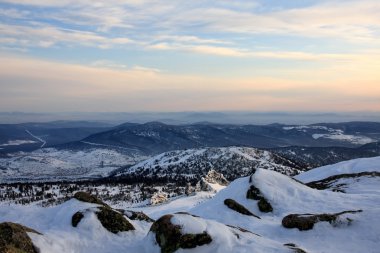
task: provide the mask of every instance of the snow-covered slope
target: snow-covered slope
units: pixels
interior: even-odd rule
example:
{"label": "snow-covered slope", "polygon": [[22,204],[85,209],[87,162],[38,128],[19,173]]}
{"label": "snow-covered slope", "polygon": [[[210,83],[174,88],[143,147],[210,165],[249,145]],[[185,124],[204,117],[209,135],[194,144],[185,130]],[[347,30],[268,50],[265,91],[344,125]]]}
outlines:
{"label": "snow-covered slope", "polygon": [[97,177],[106,176],[112,171],[122,166],[134,164],[148,157],[143,156],[119,153],[115,150],[100,148],[87,149],[82,151],[62,150],[51,148],[46,148],[27,153],[19,153],[13,154],[8,158],[0,158],[0,183],[8,182],[37,181],[53,181],[66,179],[73,180]]}
{"label": "snow-covered slope", "polygon": [[[344,253],[349,252],[378,252],[380,245],[380,232],[378,228],[380,224],[377,217],[380,210],[380,195],[372,193],[354,194],[346,194],[312,189],[288,177],[269,170],[258,170],[252,177],[252,183],[249,183],[249,177],[241,178],[234,181],[228,187],[217,194],[214,198],[195,207],[188,212],[210,219],[241,227],[268,238],[284,243],[292,242],[309,252],[340,252]],[[282,217],[292,213],[302,214],[307,213],[319,214],[324,213],[335,213],[347,210],[358,210],[363,209],[362,213],[353,214],[348,217],[354,221],[349,225],[345,224],[333,226],[326,222],[317,223],[312,231],[300,231],[296,229],[286,229],[281,226]],[[251,184],[256,186],[273,207],[273,212],[267,213],[260,212],[257,206],[257,201],[246,198],[246,194]],[[224,205],[224,200],[229,198],[234,199],[253,213],[261,217],[261,219],[246,215],[240,214]]]}
{"label": "snow-covered slope", "polygon": [[233,179],[250,174],[252,170],[260,167],[280,172],[289,175],[297,175],[302,169],[296,164],[273,153],[252,148],[242,147],[226,147],[224,148],[210,148],[182,150],[166,152],[139,163],[129,168],[119,171],[117,176],[142,175],[146,178],[149,177],[172,177],[199,178],[204,175],[206,175],[209,170],[213,169],[223,174],[227,179]]}
{"label": "snow-covered slope", "polygon": [[301,181],[305,183],[321,180],[335,175],[344,174],[351,174],[365,172],[380,172],[380,155],[379,157],[355,159],[338,163],[317,168],[311,170],[300,174],[295,177],[296,179]]}
{"label": "snow-covered slope", "polygon": [[[250,176],[237,179],[210,199],[211,195],[203,193],[177,199],[169,203],[156,206],[133,208],[144,212],[157,219],[166,214],[171,214],[169,221],[172,225],[179,226],[181,233],[208,234],[213,240],[191,249],[180,249],[175,252],[213,253],[239,252],[300,252],[285,246],[294,244],[309,253],[350,253],[378,253],[380,246],[380,222],[378,218],[380,211],[380,196],[377,184],[368,184],[364,181],[355,182],[367,190],[353,193],[344,193],[313,189],[287,176],[274,171],[259,168]],[[137,230],[113,234],[105,230],[94,215],[86,215],[77,228],[71,227],[71,216],[76,212],[95,205],[71,200],[58,206],[47,208],[32,206],[17,206],[0,204],[0,222],[7,221],[17,222],[42,232],[44,235],[31,235],[34,244],[41,249],[41,253],[50,252],[94,252],[99,253],[110,252],[159,253],[160,249],[157,239],[157,225],[153,231],[152,224],[144,221],[130,221]],[[311,230],[303,231],[296,229],[283,228],[282,219],[289,214],[330,214],[351,210],[362,210],[361,212],[341,214],[333,223],[319,221]],[[257,201],[247,197],[247,192],[253,187],[258,189],[262,197],[272,206],[273,210],[269,212],[261,212]],[[226,206],[226,199],[232,199],[260,218],[243,214]],[[360,160],[355,164],[363,173],[364,165]],[[186,210],[190,214],[178,213]]]}

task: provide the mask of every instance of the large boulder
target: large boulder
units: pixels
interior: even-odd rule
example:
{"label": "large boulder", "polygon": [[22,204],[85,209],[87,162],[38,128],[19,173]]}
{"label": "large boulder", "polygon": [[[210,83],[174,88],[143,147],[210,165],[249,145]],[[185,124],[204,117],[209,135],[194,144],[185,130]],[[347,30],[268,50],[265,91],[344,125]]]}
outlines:
{"label": "large boulder", "polygon": [[32,229],[16,223],[9,222],[5,222],[0,224],[0,253],[38,253],[39,251],[33,244],[27,232],[33,233],[40,234],[40,233]]}
{"label": "large boulder", "polygon": [[126,231],[135,230],[134,226],[119,212],[107,207],[101,207],[100,206],[99,211],[96,212],[97,217],[103,226],[104,227],[109,231],[113,233],[116,233]]}
{"label": "large boulder", "polygon": [[[314,225],[319,222],[325,221],[330,223],[331,224],[337,221],[337,220],[341,215],[349,213],[353,213],[362,212],[362,210],[358,210],[354,211],[344,211],[339,213],[327,214],[291,214],[284,217],[282,221],[282,225],[286,228],[298,228],[300,231],[313,229]],[[349,224],[352,220],[350,218],[346,218],[346,220]]]}
{"label": "large boulder", "polygon": [[210,235],[205,231],[195,234],[183,233],[180,225],[173,224],[172,221],[173,215],[169,214],[163,216],[155,222],[153,224],[150,230],[152,232],[155,234],[155,239],[161,249],[161,253],[171,253],[181,248],[186,249],[194,248],[202,245],[211,243],[212,239]]}
{"label": "large boulder", "polygon": [[126,231],[135,230],[134,226],[125,218],[123,214],[107,206],[102,206],[95,209],[88,209],[81,211],[76,212],[72,217],[72,226],[77,227],[78,225],[85,216],[86,213],[90,212],[94,212],[100,222],[104,228],[113,233],[123,232]]}
{"label": "large boulder", "polygon": [[103,202],[103,201],[96,197],[86,192],[77,192],[74,194],[74,198],[80,201],[84,202],[97,204],[105,206],[109,206]]}

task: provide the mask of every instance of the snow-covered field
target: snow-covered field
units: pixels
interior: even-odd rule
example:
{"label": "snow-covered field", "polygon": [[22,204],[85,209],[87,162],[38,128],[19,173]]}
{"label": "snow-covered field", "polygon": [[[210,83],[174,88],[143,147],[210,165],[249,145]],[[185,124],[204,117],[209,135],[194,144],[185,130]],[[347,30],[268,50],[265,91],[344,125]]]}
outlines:
{"label": "snow-covered field", "polygon": [[[176,252],[289,252],[296,252],[282,245],[293,242],[308,253],[380,253],[380,222],[378,218],[380,211],[380,197],[378,184],[370,183],[366,181],[355,181],[360,187],[353,187],[350,192],[342,193],[329,190],[318,190],[310,188],[285,175],[269,170],[259,169],[250,177],[244,177],[236,180],[213,197],[206,193],[199,193],[195,195],[176,199],[166,204],[156,206],[136,207],[131,209],[142,211],[156,219],[165,214],[186,211],[199,217],[182,214],[174,214],[170,222],[180,226],[183,233],[209,233],[213,242],[191,249],[180,249]],[[43,235],[30,234],[35,245],[40,248],[41,253],[48,252],[127,252],[140,253],[160,252],[160,247],[156,244],[154,233],[150,232],[151,222],[129,220],[137,230],[113,234],[104,229],[94,214],[86,215],[76,228],[71,227],[71,217],[76,212],[97,205],[80,202],[73,199],[58,206],[46,208],[35,206],[0,205],[0,222],[7,221],[17,222],[42,232]],[[283,217],[291,213],[306,214],[336,213],[341,211],[362,209],[361,213],[345,214],[334,223],[318,222],[312,230],[304,231],[284,228],[281,223]],[[327,171],[321,177],[346,173],[356,173],[366,171],[379,171],[378,166],[379,157],[372,160],[359,159],[314,170]],[[273,211],[268,213],[259,212],[257,201],[245,197],[251,185],[256,186],[273,207]],[[241,214],[227,207],[223,201],[228,198],[233,199],[261,218],[261,219]],[[312,170],[299,175],[298,179],[306,182],[315,180],[315,174]],[[120,208],[129,208],[126,206],[116,206]]]}
{"label": "snow-covered field", "polygon": [[288,131],[291,130],[296,130],[298,131],[307,133],[309,131],[315,131],[319,132],[317,133],[312,134],[312,138],[317,139],[322,138],[341,141],[359,145],[363,145],[369,143],[377,141],[369,137],[358,134],[358,135],[347,134],[343,131],[344,130],[331,128],[324,126],[310,125],[312,126],[291,126],[283,127],[283,129]]}
{"label": "snow-covered field", "polygon": [[110,149],[100,148],[95,148],[81,151],[61,150],[50,148],[46,148],[27,153],[18,153],[14,154],[9,158],[0,158],[0,167],[3,168],[0,172],[0,182],[31,181],[50,181],[66,179],[81,179],[85,178],[106,176],[112,171],[122,166],[131,165],[147,158],[145,156],[125,154]]}

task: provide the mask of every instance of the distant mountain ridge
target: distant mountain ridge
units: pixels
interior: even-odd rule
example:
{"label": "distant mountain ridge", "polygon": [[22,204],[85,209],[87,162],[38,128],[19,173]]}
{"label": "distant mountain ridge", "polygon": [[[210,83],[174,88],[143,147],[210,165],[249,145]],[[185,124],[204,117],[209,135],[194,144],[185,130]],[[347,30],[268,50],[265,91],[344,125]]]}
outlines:
{"label": "distant mountain ridge", "polygon": [[304,170],[300,165],[273,153],[253,148],[241,147],[229,147],[227,148],[208,148],[194,149],[171,151],[163,153],[141,162],[131,167],[127,167],[116,170],[114,174],[117,177],[132,178],[136,181],[152,179],[150,181],[156,181],[164,179],[168,182],[182,180],[193,180],[198,181],[201,177],[206,175],[211,169],[223,174],[229,180],[233,180],[239,177],[246,176],[258,168],[262,168],[276,171],[286,175],[293,176],[298,174]]}
{"label": "distant mountain ridge", "polygon": [[[202,123],[187,125],[169,125],[158,122],[151,122],[143,124],[123,124],[106,131],[93,134],[83,139],[82,142],[128,148],[133,150],[137,150],[147,155],[153,155],[172,150],[176,150],[192,148],[213,147],[242,146],[261,148],[274,148],[290,146],[321,147],[327,147],[331,146],[342,147],[356,147],[373,142],[380,141],[380,123],[370,122],[354,122],[330,124],[325,123],[309,125],[283,125],[279,124],[263,125],[241,125]],[[77,142],[69,144],[71,148],[81,144]]]}

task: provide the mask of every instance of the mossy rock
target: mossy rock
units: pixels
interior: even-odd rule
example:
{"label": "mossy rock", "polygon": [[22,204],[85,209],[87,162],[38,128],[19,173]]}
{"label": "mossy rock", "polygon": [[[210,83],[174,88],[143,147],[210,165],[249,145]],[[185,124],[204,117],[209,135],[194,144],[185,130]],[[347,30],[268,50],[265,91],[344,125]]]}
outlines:
{"label": "mossy rock", "polygon": [[172,253],[180,248],[187,249],[193,248],[207,244],[211,243],[212,239],[210,235],[205,231],[199,234],[181,234],[181,226],[177,225],[171,223],[171,219],[174,215],[165,215],[152,224],[150,231],[155,233],[155,237],[156,241],[161,248],[161,253]]}
{"label": "mossy rock", "polygon": [[[340,215],[348,213],[353,213],[362,212],[362,210],[358,210],[354,211],[344,211],[339,213],[327,214],[291,214],[284,217],[282,221],[282,225],[286,228],[297,228],[301,231],[313,229],[314,225],[318,222],[325,221],[331,223],[335,222]],[[349,223],[352,220],[348,219]]]}
{"label": "mossy rock", "polygon": [[77,192],[74,194],[74,198],[80,201],[84,202],[97,204],[105,206],[109,206],[106,204],[98,198],[86,192]]}
{"label": "mossy rock", "polygon": [[142,212],[131,211],[127,210],[128,211],[123,211],[123,212],[129,219],[133,220],[137,220],[150,222],[154,222],[155,220],[152,219],[144,213]]}
{"label": "mossy rock", "polygon": [[234,200],[232,199],[225,199],[224,202],[225,205],[231,209],[244,215],[252,216],[260,219],[261,218],[256,215],[255,215],[251,212],[245,207]]}
{"label": "mossy rock", "polygon": [[72,217],[72,225],[73,227],[77,227],[77,226],[84,216],[83,213],[78,211],[78,212],[75,213]]}
{"label": "mossy rock", "polygon": [[120,213],[108,207],[99,207],[99,209],[96,213],[97,217],[103,226],[105,228],[109,231],[116,234],[116,233],[126,231],[135,230],[134,226]]}
{"label": "mossy rock", "polygon": [[271,205],[265,198],[261,198],[258,203],[258,207],[261,212],[266,212],[264,213],[272,212],[273,210],[272,206]]}
{"label": "mossy rock", "polygon": [[33,245],[32,241],[26,232],[33,232],[31,233],[41,234],[34,230],[16,223],[9,222],[5,222],[0,224],[0,253],[37,253],[40,251]]}

